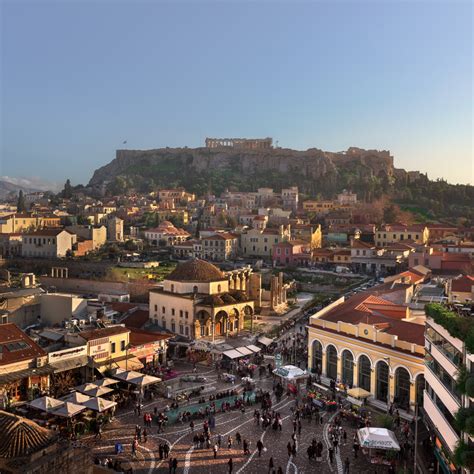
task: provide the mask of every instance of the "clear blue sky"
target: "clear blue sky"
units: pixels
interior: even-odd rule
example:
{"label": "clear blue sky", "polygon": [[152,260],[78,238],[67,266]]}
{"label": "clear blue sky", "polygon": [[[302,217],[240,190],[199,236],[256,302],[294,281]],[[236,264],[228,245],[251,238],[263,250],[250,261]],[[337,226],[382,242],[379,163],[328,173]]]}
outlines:
{"label": "clear blue sky", "polygon": [[146,149],[167,146],[201,146],[206,136],[274,137],[281,146],[302,149],[316,147],[335,152],[353,146],[391,150],[398,167],[427,171],[432,178],[443,177],[452,182],[473,182],[472,117],[472,3],[468,1],[360,1],[280,2],[128,1],[61,1],[53,2],[1,1],[2,114],[0,175],[38,177],[62,182],[69,176],[73,183],[87,182],[94,169],[109,162],[126,139],[128,148]]}

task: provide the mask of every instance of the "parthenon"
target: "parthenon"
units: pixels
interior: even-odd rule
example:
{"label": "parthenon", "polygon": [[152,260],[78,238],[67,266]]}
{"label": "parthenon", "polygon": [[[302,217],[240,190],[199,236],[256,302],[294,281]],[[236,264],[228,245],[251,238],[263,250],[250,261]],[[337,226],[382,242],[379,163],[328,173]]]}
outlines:
{"label": "parthenon", "polygon": [[249,149],[272,149],[272,140],[271,136],[266,138],[253,139],[241,138],[206,138],[205,143],[207,148],[214,148],[227,147]]}

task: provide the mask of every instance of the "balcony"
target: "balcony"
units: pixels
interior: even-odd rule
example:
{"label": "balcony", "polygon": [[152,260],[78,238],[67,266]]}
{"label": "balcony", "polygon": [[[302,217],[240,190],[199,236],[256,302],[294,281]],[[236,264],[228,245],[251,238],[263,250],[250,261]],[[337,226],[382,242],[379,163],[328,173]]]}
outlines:
{"label": "balcony", "polygon": [[424,408],[426,415],[429,419],[441,438],[453,453],[459,438],[457,434],[446,420],[441,412],[429,395],[425,389],[424,394]]}
{"label": "balcony", "polygon": [[459,396],[451,391],[451,389],[444,384],[433,371],[433,370],[429,363],[426,363],[427,370],[425,370],[425,379],[427,383],[431,386],[438,396],[451,413],[457,412],[461,405]]}
{"label": "balcony", "polygon": [[427,343],[425,347],[427,352],[429,352],[432,356],[443,368],[451,377],[456,378],[459,367],[454,361],[446,352],[442,350],[442,346],[435,344],[426,337],[426,343]]}

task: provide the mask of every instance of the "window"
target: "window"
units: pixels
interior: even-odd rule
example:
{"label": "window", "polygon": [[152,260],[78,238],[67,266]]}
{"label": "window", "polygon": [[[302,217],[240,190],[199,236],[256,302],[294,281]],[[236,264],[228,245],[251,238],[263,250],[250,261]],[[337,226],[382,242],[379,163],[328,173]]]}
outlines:
{"label": "window", "polygon": [[180,310],[179,314],[180,312],[180,318],[184,317],[183,316],[183,310]]}
{"label": "window", "polygon": [[164,306],[162,308],[162,313],[165,314],[166,310]]}
{"label": "window", "polygon": [[115,353],[116,351],[116,344],[117,343],[113,342],[111,344],[111,353]]}
{"label": "window", "polygon": [[172,332],[175,332],[176,331],[176,327],[174,322],[171,323],[171,328]]}
{"label": "window", "polygon": [[165,330],[166,328],[166,321],[163,317],[162,322],[162,326]]}
{"label": "window", "polygon": [[173,307],[171,310],[172,316],[176,315],[175,314],[175,310]]}
{"label": "window", "polygon": [[158,306],[156,303],[154,306],[154,311],[157,312],[158,310]]}
{"label": "window", "polygon": [[281,253],[281,249],[279,248],[277,248],[277,255],[280,255]]}
{"label": "window", "polygon": [[217,290],[220,294],[221,290],[221,286],[222,285],[218,284],[217,289]]}
{"label": "window", "polygon": [[189,336],[189,327],[187,326],[185,326],[185,335],[188,336]]}
{"label": "window", "polygon": [[184,327],[181,323],[179,326],[179,332],[180,334],[184,334]]}
{"label": "window", "polygon": [[[452,361],[455,365],[460,366],[462,360],[462,356],[461,352],[456,349],[453,345],[437,332],[430,326],[426,324],[426,331],[425,335],[428,342],[433,345],[445,355],[448,359]],[[431,350],[431,345],[428,349]]]}
{"label": "window", "polygon": [[125,340],[122,340],[120,344],[121,350],[122,351],[124,351],[126,348]]}
{"label": "window", "polygon": [[188,311],[185,311],[185,317],[187,320],[189,315]]}

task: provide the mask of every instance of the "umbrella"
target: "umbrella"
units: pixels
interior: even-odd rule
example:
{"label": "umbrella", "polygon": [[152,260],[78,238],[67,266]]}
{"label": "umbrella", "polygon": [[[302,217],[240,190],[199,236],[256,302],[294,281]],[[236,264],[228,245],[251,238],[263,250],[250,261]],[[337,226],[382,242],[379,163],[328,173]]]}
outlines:
{"label": "umbrella", "polygon": [[92,383],[98,386],[107,386],[119,383],[117,381],[110,378],[106,378],[98,380],[97,380]]}
{"label": "umbrella", "polygon": [[74,392],[62,398],[65,401],[74,403],[79,404],[81,404],[92,398],[87,395],[78,392]]}
{"label": "umbrella", "polygon": [[59,416],[70,418],[85,410],[86,408],[85,406],[79,405],[75,403],[69,402],[65,402],[65,403],[51,412],[53,414]]}
{"label": "umbrella", "polygon": [[28,403],[29,406],[42,411],[49,412],[54,409],[64,404],[64,401],[58,400],[47,396],[43,396]]}
{"label": "umbrella", "polygon": [[128,382],[133,379],[134,379],[138,378],[144,375],[139,372],[133,371],[127,371],[123,369],[115,369],[113,376],[114,377],[122,381]]}
{"label": "umbrella", "polygon": [[354,388],[350,389],[347,391],[347,395],[351,396],[351,397],[363,399],[367,398],[372,395],[371,394],[371,393],[359,387]]}
{"label": "umbrella", "polygon": [[358,436],[361,446],[365,448],[370,448],[392,450],[390,449],[399,451],[400,447],[394,433],[388,429],[375,427],[366,427],[358,430]]}
{"label": "umbrella", "polygon": [[117,405],[117,403],[112,401],[107,400],[99,397],[93,397],[95,398],[91,398],[83,403],[83,406],[95,411],[102,412]]}
{"label": "umbrella", "polygon": [[161,382],[161,379],[153,376],[140,374],[140,376],[136,378],[129,380],[128,382],[133,384],[135,385],[144,386],[156,383]]}
{"label": "umbrella", "polygon": [[76,390],[92,397],[96,396],[100,396],[104,395],[113,391],[114,390],[110,388],[105,386],[97,386],[96,384],[92,383],[87,383],[75,388],[77,389]]}

